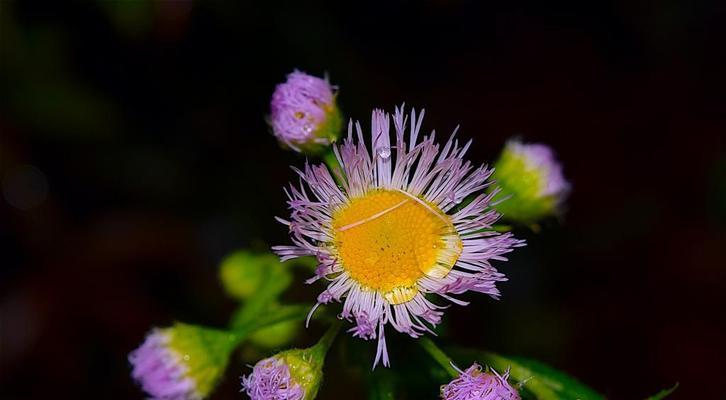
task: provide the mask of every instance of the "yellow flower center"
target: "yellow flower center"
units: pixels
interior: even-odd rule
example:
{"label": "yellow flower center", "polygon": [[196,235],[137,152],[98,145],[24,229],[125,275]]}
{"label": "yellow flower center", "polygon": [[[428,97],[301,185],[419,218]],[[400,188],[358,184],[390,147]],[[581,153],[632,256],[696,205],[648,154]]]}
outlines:
{"label": "yellow flower center", "polygon": [[435,206],[413,196],[397,190],[375,190],[352,200],[333,214],[334,244],[340,264],[364,289],[379,291],[392,305],[410,301],[418,292],[416,282],[425,275],[434,278],[440,278],[447,275],[461,255],[463,244],[451,221],[450,217]]}

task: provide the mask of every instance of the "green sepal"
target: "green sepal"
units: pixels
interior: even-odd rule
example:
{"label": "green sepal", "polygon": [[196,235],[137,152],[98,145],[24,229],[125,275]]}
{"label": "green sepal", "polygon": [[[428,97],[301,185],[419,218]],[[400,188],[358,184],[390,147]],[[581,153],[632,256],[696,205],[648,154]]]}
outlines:
{"label": "green sepal", "polygon": [[304,389],[305,393],[303,400],[312,400],[316,397],[322,381],[323,375],[323,366],[327,353],[339,331],[342,325],[341,321],[336,321],[332,325],[315,345],[311,347],[303,349],[292,349],[278,353],[275,357],[283,360],[287,365],[289,369],[292,381],[300,385]]}
{"label": "green sepal", "polygon": [[328,144],[323,144],[311,142],[309,143],[295,143],[302,153],[311,156],[319,156],[325,153],[329,149],[331,144],[335,143],[340,137],[342,133],[343,123],[343,116],[339,108],[336,103],[337,94],[334,95],[333,102],[329,105],[324,106],[326,118],[317,128],[313,133],[316,138],[322,138],[327,140]]}
{"label": "green sepal", "polygon": [[305,392],[304,400],[310,400],[315,399],[321,383],[323,374],[322,370],[324,362],[324,354],[321,356],[312,348],[308,349],[294,349],[281,352],[275,356],[283,360],[288,366],[292,380],[301,386]]}
{"label": "green sepal", "polygon": [[196,382],[196,392],[202,397],[206,397],[216,385],[226,368],[231,353],[239,342],[240,336],[232,332],[181,323],[177,323],[163,331],[169,336],[169,347],[180,356],[187,368],[187,375]]}

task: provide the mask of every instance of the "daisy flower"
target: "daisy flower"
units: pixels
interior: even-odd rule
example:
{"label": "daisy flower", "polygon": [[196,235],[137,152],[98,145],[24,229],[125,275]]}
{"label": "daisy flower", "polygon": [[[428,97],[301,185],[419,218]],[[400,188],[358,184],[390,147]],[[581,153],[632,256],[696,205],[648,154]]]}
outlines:
{"label": "daisy flower", "polygon": [[292,217],[278,220],[288,226],[293,245],[272,248],[283,260],[312,255],[317,257],[319,264],[309,283],[322,279],[329,281],[327,288],[319,295],[311,315],[319,305],[334,301],[343,303],[341,317],[355,324],[349,331],[353,336],[368,340],[377,339],[377,349],[374,366],[379,362],[389,365],[384,332],[386,325],[416,338],[439,324],[445,307],[434,303],[429,295],[437,295],[450,302],[461,305],[469,304],[452,296],[472,291],[498,298],[497,282],[507,279],[490,264],[492,260],[505,261],[504,255],[524,243],[508,233],[497,233],[491,226],[501,215],[488,206],[498,190],[486,193],[492,171],[485,166],[476,167],[463,158],[471,141],[461,146],[453,133],[443,148],[435,141],[435,133],[419,137],[423,115],[412,111],[409,119],[401,106],[393,114],[393,133],[389,114],[377,109],[372,112],[371,149],[367,147],[360,124],[349,123],[347,139],[332,149],[340,166],[333,174],[325,165],[306,165],[303,170],[295,169],[301,180],[298,186],[292,185],[286,190]]}

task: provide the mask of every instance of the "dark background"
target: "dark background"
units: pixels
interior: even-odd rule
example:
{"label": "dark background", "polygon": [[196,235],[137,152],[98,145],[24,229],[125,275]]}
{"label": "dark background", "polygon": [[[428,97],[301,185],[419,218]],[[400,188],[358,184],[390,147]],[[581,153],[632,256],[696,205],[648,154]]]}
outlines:
{"label": "dark background", "polygon": [[[557,151],[574,186],[563,221],[548,221],[541,233],[519,232],[530,244],[499,265],[510,277],[499,302],[475,295],[471,307],[452,307],[445,316],[450,332],[443,341],[536,358],[571,373],[612,399],[640,399],[680,381],[675,398],[726,398],[721,376],[726,352],[726,94],[726,16],[717,1],[501,2],[485,5],[461,1],[343,4],[204,2],[0,2],[0,177],[3,195],[0,201],[0,398],[142,398],[130,380],[126,357],[150,327],[178,320],[222,326],[234,306],[217,284],[217,266],[222,256],[239,247],[286,243],[286,231],[271,218],[286,213],[281,186],[295,176],[287,167],[304,159],[279,149],[263,121],[274,85],[294,68],[329,77],[340,89],[339,101],[346,115],[369,123],[372,106],[389,109],[402,102],[428,111],[424,129],[445,133],[460,123],[462,136],[476,139],[469,155],[475,162],[493,161],[507,137],[518,134],[528,140],[550,143]],[[331,371],[320,398],[360,398],[360,379],[350,381],[339,368]],[[236,377],[247,370],[234,362],[216,398],[239,398]],[[310,301],[321,287],[294,289]],[[317,332],[307,333],[298,344],[311,344]]]}

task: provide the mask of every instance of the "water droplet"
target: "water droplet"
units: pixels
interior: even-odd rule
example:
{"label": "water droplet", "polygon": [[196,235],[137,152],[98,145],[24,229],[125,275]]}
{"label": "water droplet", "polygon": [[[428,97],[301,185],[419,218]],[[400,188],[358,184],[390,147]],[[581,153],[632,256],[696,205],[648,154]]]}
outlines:
{"label": "water droplet", "polygon": [[453,191],[451,191],[448,195],[447,197],[453,202],[456,204],[460,204],[461,202],[461,198],[456,196],[456,193]]}
{"label": "water droplet", "polygon": [[380,158],[385,160],[389,158],[391,155],[391,151],[390,147],[384,146],[378,148],[377,153]]}
{"label": "water droplet", "polygon": [[307,124],[303,125],[303,131],[307,134],[311,133],[313,129],[311,125]]}
{"label": "water droplet", "polygon": [[184,361],[189,361],[191,357],[189,356],[191,355],[185,354],[183,357]]}

